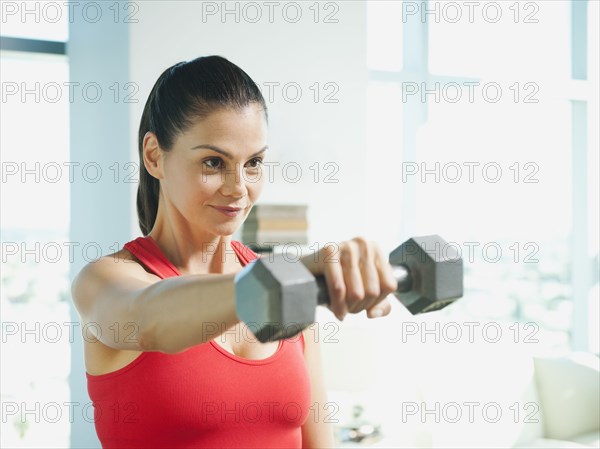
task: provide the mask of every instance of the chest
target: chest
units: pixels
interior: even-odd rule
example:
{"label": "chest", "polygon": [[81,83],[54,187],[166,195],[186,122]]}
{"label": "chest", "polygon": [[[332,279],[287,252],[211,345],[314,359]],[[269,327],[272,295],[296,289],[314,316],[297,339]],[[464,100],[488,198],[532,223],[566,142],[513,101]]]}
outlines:
{"label": "chest", "polygon": [[93,401],[95,410],[102,411],[95,422],[99,435],[108,441],[133,443],[130,447],[230,447],[293,447],[301,447],[300,428],[308,418],[311,405],[311,385],[300,342],[284,341],[276,358],[263,362],[230,358],[211,344],[198,345],[178,354],[165,354],[158,352],[145,352],[142,361],[119,375],[88,384],[88,390]]}
{"label": "chest", "polygon": [[240,323],[225,331],[213,340],[215,343],[228,352],[242,358],[253,360],[258,360],[265,359],[273,355],[277,352],[279,345],[279,341],[263,343],[256,339],[249,328],[244,323]]}

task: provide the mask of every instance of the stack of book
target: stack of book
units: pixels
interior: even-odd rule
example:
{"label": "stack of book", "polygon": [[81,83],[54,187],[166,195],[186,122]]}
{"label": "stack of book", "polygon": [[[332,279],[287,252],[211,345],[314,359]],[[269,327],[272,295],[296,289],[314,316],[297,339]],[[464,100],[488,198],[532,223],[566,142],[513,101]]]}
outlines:
{"label": "stack of book", "polygon": [[308,244],[308,236],[307,205],[271,204],[257,204],[250,211],[242,229],[242,242],[255,251],[272,251],[275,246],[290,244],[303,245]]}

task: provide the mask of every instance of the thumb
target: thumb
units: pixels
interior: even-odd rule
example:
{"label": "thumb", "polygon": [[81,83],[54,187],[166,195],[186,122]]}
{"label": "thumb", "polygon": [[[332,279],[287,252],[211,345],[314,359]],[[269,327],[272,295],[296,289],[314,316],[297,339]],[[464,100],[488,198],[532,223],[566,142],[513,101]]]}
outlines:
{"label": "thumb", "polygon": [[376,318],[385,316],[389,314],[391,310],[391,305],[387,298],[378,303],[367,310],[367,318]]}

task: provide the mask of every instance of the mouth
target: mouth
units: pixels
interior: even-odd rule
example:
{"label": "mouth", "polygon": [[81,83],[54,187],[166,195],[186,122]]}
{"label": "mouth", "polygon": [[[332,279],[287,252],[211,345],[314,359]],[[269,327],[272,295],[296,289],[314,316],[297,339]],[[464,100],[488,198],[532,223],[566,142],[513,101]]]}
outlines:
{"label": "mouth", "polygon": [[233,217],[237,217],[241,215],[243,209],[238,207],[234,207],[224,206],[226,207],[210,206],[212,207],[217,211],[226,216],[231,218]]}
{"label": "mouth", "polygon": [[212,207],[223,211],[232,212],[238,212],[243,209],[239,207],[235,207],[217,206],[210,206]]}

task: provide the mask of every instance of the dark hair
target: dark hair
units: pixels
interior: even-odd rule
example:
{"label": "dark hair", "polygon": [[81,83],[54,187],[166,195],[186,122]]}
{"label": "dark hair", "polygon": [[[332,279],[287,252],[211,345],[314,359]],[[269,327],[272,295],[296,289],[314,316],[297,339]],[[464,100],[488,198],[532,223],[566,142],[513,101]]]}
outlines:
{"label": "dark hair", "polygon": [[259,88],[245,71],[221,56],[204,56],[190,61],[177,63],[164,71],[157,80],[148,97],[141,119],[138,135],[138,147],[140,167],[140,173],[137,197],[137,209],[139,225],[144,236],[148,234],[154,225],[157,216],[160,185],[159,180],[148,173],[143,162],[143,142],[145,134],[150,131],[155,134],[161,148],[165,151],[170,150],[178,134],[185,132],[196,120],[204,118],[218,109],[227,108],[240,109],[252,103],[257,103],[262,106],[267,122],[268,116],[266,104]]}

